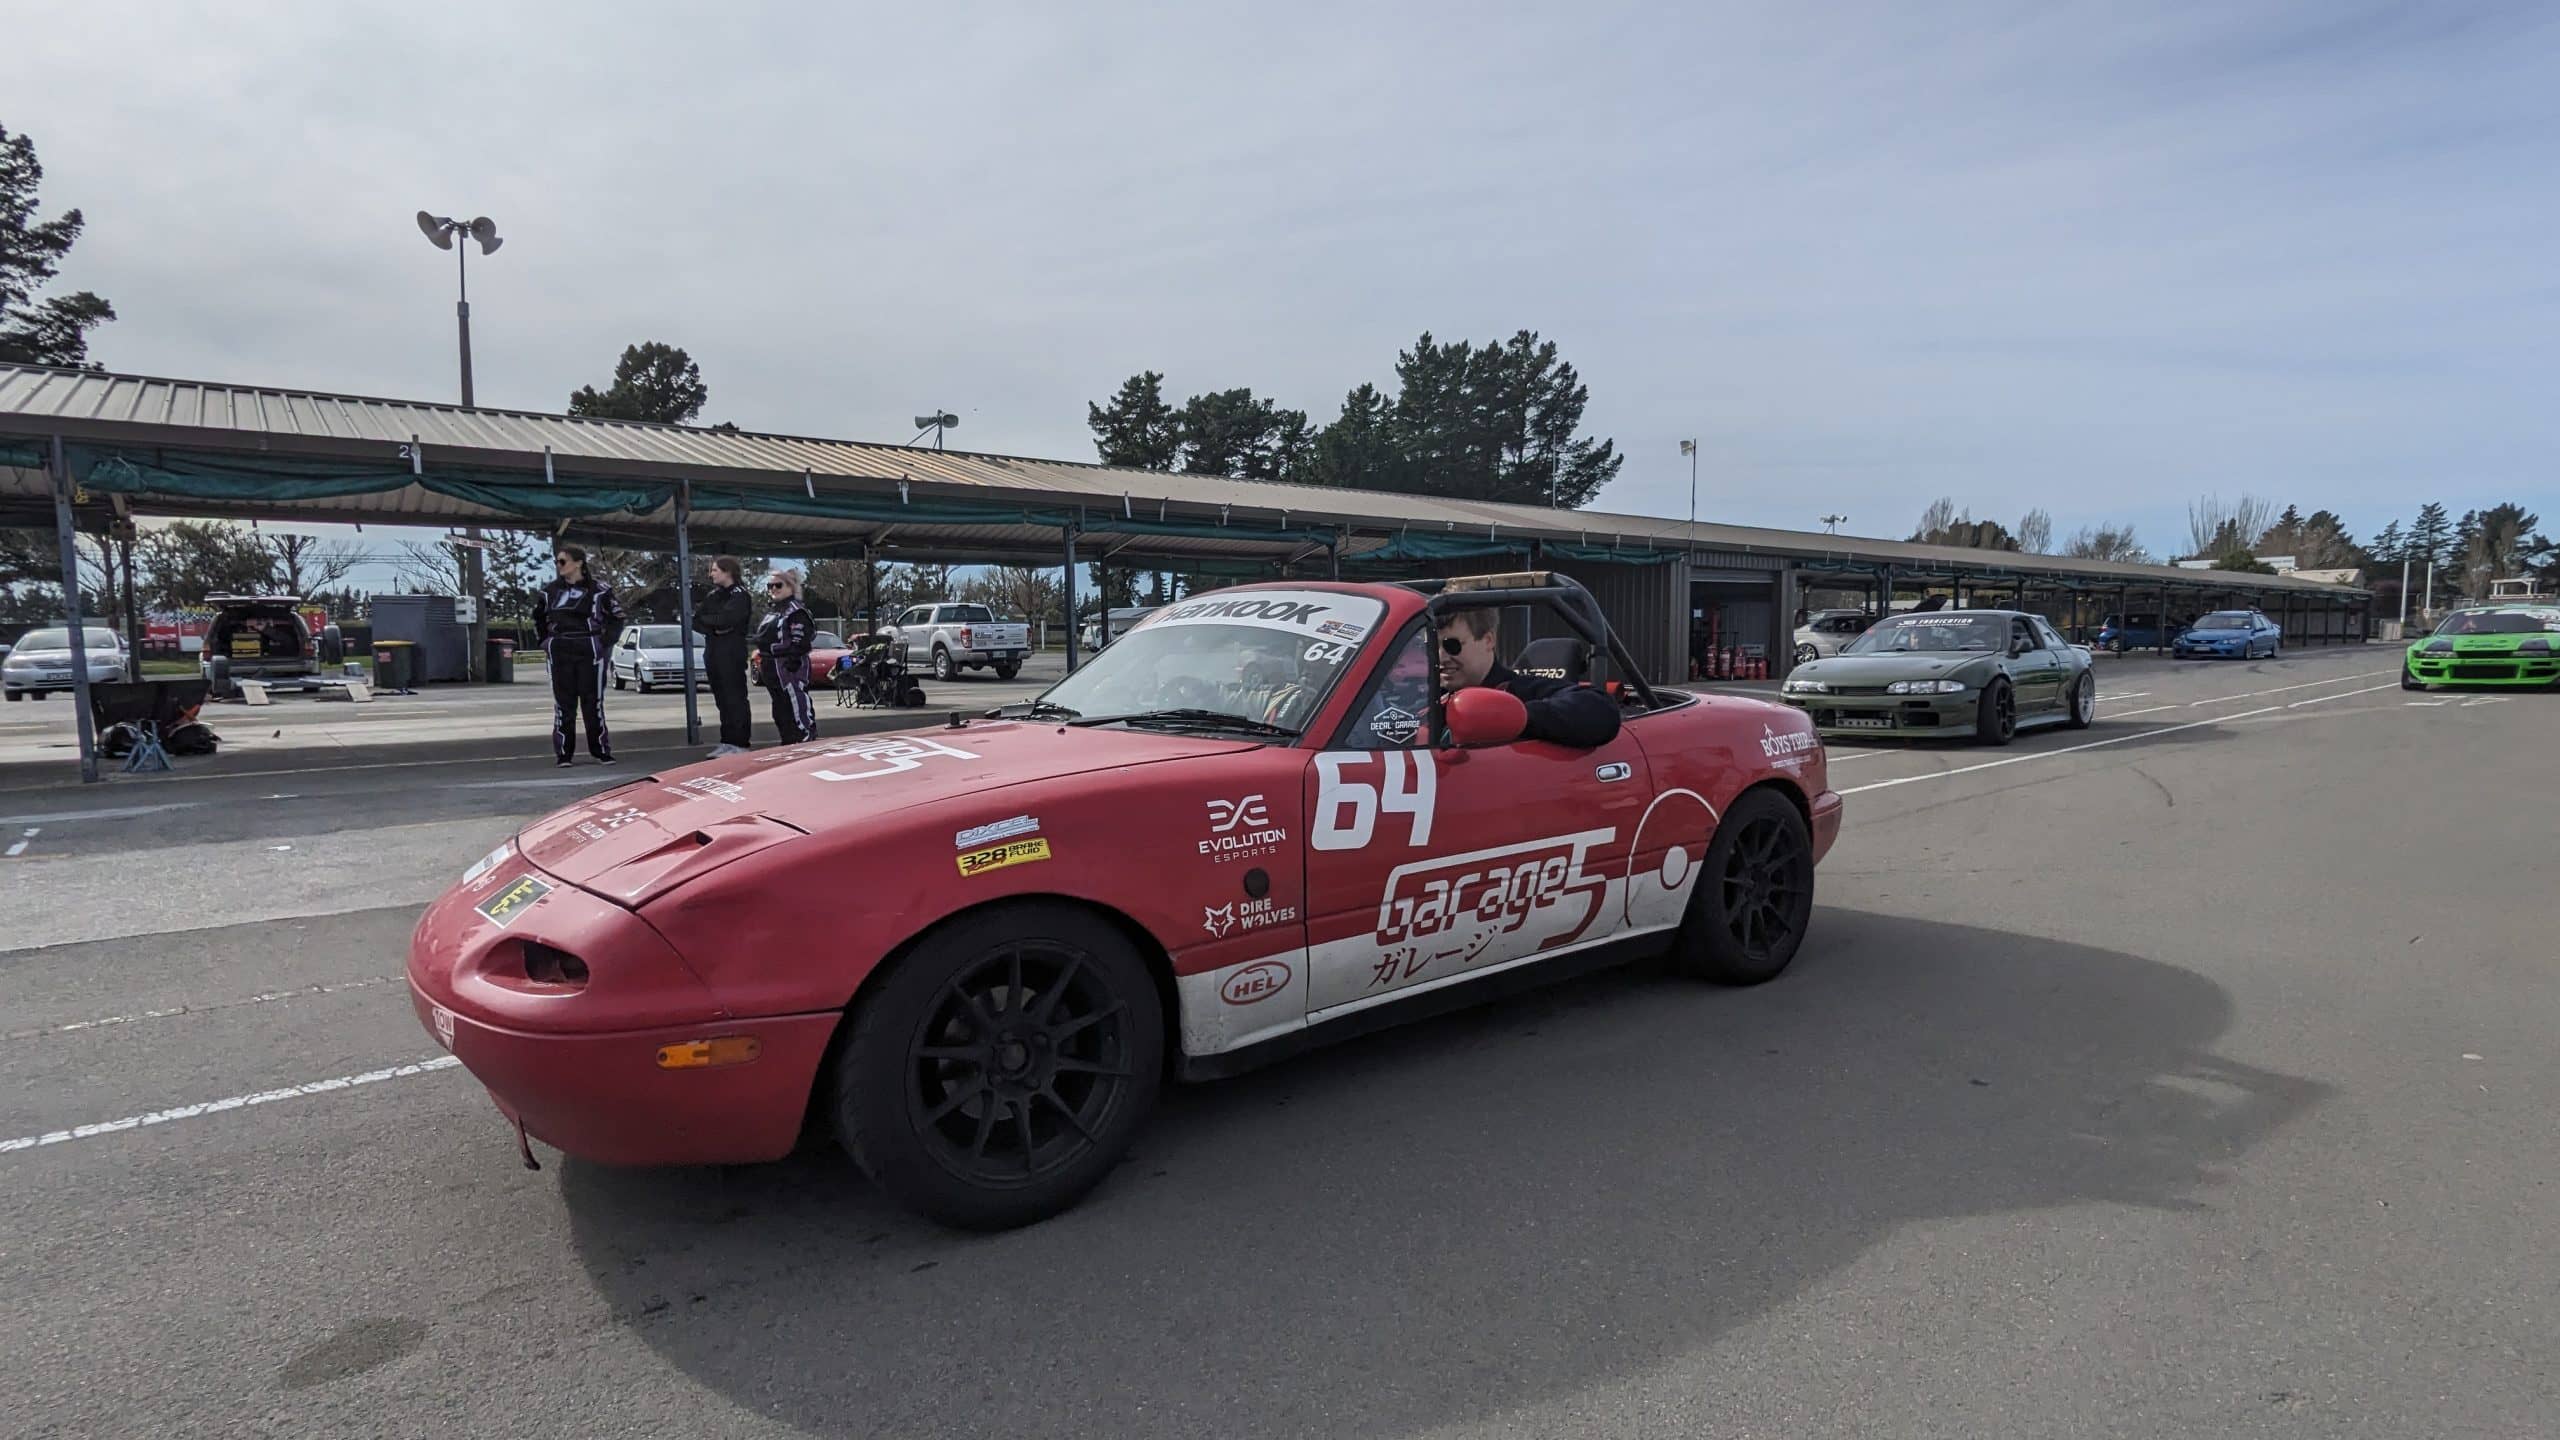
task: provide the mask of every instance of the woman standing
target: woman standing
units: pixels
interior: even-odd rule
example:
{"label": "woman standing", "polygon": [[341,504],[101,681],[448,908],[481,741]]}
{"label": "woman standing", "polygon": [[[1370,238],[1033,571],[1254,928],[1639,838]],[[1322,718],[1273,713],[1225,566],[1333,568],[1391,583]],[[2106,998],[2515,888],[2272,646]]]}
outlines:
{"label": "woman standing", "polygon": [[710,590],[702,605],[696,608],[694,628],[705,636],[704,659],[706,678],[718,711],[720,742],[711,753],[716,757],[746,751],[751,746],[751,716],[747,696],[747,656],[750,626],[753,620],[752,600],[741,582],[741,563],[736,557],[723,555],[709,562]]}
{"label": "woman standing", "polygon": [[563,544],[555,552],[556,576],[536,595],[533,618],[537,639],[544,652],[554,699],[553,743],[558,766],[573,764],[577,717],[572,708],[583,714],[589,752],[598,763],[611,764],[611,741],[601,710],[601,678],[607,655],[623,628],[625,618],[612,588],[589,578],[586,553],[580,546]]}
{"label": "woman standing", "polygon": [[772,713],[783,745],[796,744],[814,737],[815,717],[808,691],[809,665],[815,623],[800,599],[800,576],[796,570],[781,569],[768,575],[766,586],[770,609],[757,630],[756,641],[762,657],[761,682],[769,693]]}

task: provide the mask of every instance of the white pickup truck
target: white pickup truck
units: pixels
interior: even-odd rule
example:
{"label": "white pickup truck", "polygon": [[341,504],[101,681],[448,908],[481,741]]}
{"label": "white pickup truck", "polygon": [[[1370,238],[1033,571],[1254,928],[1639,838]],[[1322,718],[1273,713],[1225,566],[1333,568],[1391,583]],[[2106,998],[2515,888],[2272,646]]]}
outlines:
{"label": "white pickup truck", "polygon": [[1018,674],[1028,651],[1028,627],[1023,623],[997,621],[988,607],[965,602],[910,606],[882,631],[900,649],[910,670],[929,668],[937,680],[949,682],[961,671],[993,667],[998,679],[1011,680]]}

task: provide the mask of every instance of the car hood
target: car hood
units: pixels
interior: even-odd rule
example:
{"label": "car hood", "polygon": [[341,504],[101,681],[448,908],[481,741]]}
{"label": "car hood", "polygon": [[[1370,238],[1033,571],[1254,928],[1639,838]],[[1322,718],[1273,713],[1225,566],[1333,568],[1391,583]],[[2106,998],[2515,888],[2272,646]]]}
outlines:
{"label": "car hood", "polygon": [[754,752],[660,773],[587,799],[526,826],[516,843],[524,858],[551,874],[623,904],[637,906],[741,857],[806,835],[868,824],[921,805],[1066,776],[1223,755],[1254,748],[1253,742],[1011,721],[854,737]]}
{"label": "car hood", "polygon": [[1946,654],[1919,653],[1833,656],[1793,668],[1789,677],[1852,685],[1879,685],[1898,680],[1939,678],[1968,667],[1994,661],[2000,657],[1988,652]]}

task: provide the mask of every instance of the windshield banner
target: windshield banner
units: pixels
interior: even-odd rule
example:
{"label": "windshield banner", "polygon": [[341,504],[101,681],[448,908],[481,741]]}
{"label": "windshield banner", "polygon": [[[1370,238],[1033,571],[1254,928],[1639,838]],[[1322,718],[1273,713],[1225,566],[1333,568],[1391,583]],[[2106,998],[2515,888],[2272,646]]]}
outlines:
{"label": "windshield banner", "polygon": [[1132,631],[1184,625],[1227,624],[1279,630],[1306,637],[1352,643],[1365,637],[1383,612],[1383,603],[1368,597],[1338,593],[1259,589],[1234,592],[1217,592],[1165,606],[1137,625]]}

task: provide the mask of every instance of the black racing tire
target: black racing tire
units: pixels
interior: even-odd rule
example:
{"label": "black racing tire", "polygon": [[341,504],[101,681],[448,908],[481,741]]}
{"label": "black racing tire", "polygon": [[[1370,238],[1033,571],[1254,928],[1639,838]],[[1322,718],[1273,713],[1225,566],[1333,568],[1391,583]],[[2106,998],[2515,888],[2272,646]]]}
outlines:
{"label": "black racing tire", "polygon": [[2094,675],[2084,672],[2073,684],[2065,698],[2065,724],[2068,729],[2083,730],[2091,726],[2095,717]]}
{"label": "black racing tire", "polygon": [[1820,658],[1818,650],[1812,644],[1804,643],[1796,645],[1794,652],[1794,661],[1799,665],[1812,663]]}
{"label": "black racing tire", "polygon": [[937,646],[932,653],[932,674],[937,681],[947,683],[955,679],[957,672],[947,650]]}
{"label": "black racing tire", "polygon": [[1977,706],[1975,737],[1978,744],[1994,747],[2006,746],[2014,739],[2017,731],[2017,718],[2014,689],[2006,677],[1996,678],[1985,688]]}
{"label": "black racing tire", "polygon": [[1037,1222],[1072,1206],[1115,1168],[1154,1107],[1164,1071],[1162,1002],[1155,978],[1132,943],[1108,922],[1080,908],[1048,902],[1017,902],[972,911],[931,934],[867,985],[834,1068],[832,1104],[837,1136],[859,1167],[899,1204],[955,1229],[999,1230]]}
{"label": "black racing tire", "polygon": [[1020,663],[1006,662],[997,664],[993,667],[995,674],[1000,681],[1012,681],[1019,675],[1021,668]]}
{"label": "black racing tire", "polygon": [[2400,678],[2400,688],[2405,691],[2423,691],[2427,689],[2425,683],[2417,679],[2404,660],[2404,666]]}
{"label": "black racing tire", "polygon": [[26,698],[25,693],[16,691],[9,691],[4,693],[6,701],[12,703],[21,702]]}
{"label": "black racing tire", "polygon": [[1687,974],[1725,985],[1756,985],[1775,978],[1789,965],[1809,927],[1813,905],[1814,863],[1810,833],[1803,815],[1781,793],[1761,788],[1744,793],[1718,822],[1672,951],[1672,963]]}

